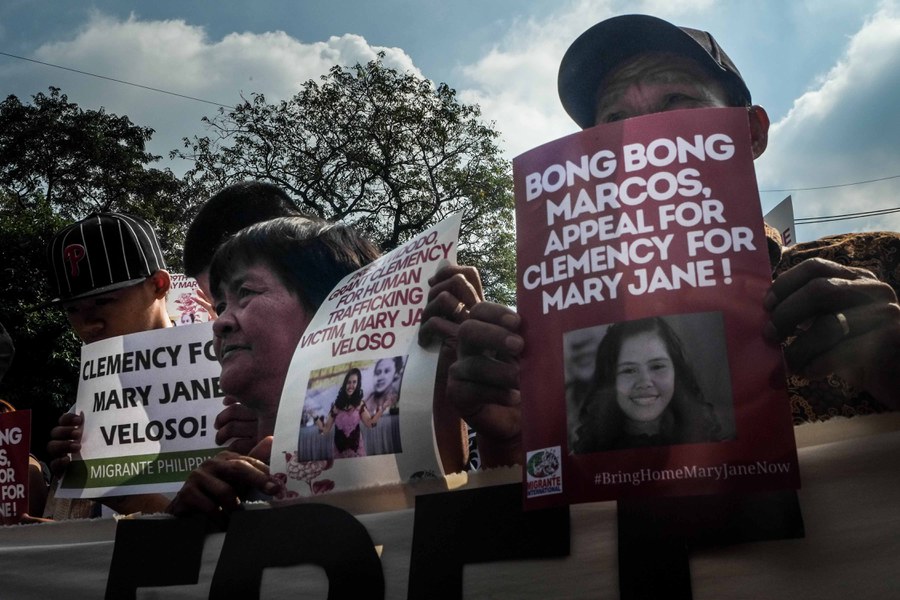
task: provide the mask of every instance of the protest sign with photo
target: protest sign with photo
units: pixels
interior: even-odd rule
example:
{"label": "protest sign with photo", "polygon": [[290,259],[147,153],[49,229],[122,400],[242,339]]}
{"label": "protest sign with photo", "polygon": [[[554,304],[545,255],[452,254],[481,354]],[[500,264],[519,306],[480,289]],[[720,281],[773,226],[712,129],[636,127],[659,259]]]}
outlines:
{"label": "protest sign with photo", "polygon": [[521,366],[526,505],[533,507],[635,496],[700,494],[799,486],[799,476],[780,348],[762,338],[768,318],[762,304],[772,279],[753,165],[745,108],[666,112],[603,125],[543,145],[514,159],[518,249],[517,302],[527,343]]}
{"label": "protest sign with photo", "polygon": [[172,273],[171,278],[171,287],[167,299],[167,311],[174,325],[179,326],[210,321],[209,314],[205,308],[197,302],[198,283],[194,278],[181,274]]}
{"label": "protest sign with photo", "polygon": [[31,414],[29,409],[5,413],[0,413],[0,525],[17,523],[28,510],[29,479],[28,475],[29,461]]}
{"label": "protest sign with photo", "polygon": [[457,213],[369,265],[344,278],[323,303],[308,326],[293,357],[280,401],[270,465],[273,473],[278,473],[287,485],[286,497],[303,496],[381,485],[401,484],[415,478],[431,478],[444,476],[437,454],[432,419],[432,404],[438,348],[422,348],[416,340],[429,289],[428,279],[442,266],[455,261],[460,217]]}
{"label": "protest sign with photo", "polygon": [[191,470],[220,451],[215,442],[214,418],[222,409],[223,393],[219,385],[220,367],[214,356],[211,323],[188,327],[173,327],[116,337],[83,346],[76,409],[84,418],[80,452],[75,455],[57,491],[59,497],[92,498],[113,495],[178,491]]}

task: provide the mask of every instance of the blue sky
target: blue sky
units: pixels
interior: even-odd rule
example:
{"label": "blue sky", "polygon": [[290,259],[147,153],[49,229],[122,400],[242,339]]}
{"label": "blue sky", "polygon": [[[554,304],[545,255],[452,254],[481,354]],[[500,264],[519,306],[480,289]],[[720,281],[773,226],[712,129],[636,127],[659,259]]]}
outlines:
{"label": "blue sky", "polygon": [[[900,117],[895,98],[900,88],[900,0],[737,1],[681,0],[625,2],[613,0],[441,0],[262,0],[258,2],[215,0],[94,1],[50,0],[5,0],[0,7],[0,51],[225,104],[238,102],[240,95],[261,92],[271,101],[291,96],[303,81],[318,77],[334,64],[364,62],[385,50],[388,64],[452,85],[466,102],[477,102],[501,134],[504,153],[509,157],[577,130],[559,105],[555,85],[558,62],[570,42],[586,28],[605,17],[632,12],[648,13],[712,32],[739,67],[757,103],[767,108],[772,121],[769,149],[756,165],[764,211],[792,193],[796,217],[809,217],[900,207],[900,179],[820,190],[801,189],[900,176]],[[156,129],[150,150],[165,156],[185,136],[204,135],[201,116],[214,114],[215,106],[0,56],[0,92],[26,99],[53,84],[81,106],[129,116],[135,123]],[[900,214],[799,227],[799,240],[848,231],[900,228]],[[179,173],[187,169],[184,164],[166,163]]]}

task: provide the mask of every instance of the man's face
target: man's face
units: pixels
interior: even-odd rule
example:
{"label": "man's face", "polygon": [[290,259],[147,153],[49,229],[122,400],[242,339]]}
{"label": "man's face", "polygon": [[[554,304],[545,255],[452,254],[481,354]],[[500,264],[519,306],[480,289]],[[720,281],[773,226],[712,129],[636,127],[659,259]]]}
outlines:
{"label": "man's face", "polygon": [[661,53],[647,53],[635,57],[618,68],[605,78],[599,87],[595,113],[595,124],[607,123],[638,116],[667,111],[696,108],[725,107],[729,105],[724,87],[693,61],[679,56]]}
{"label": "man's face", "polygon": [[154,284],[148,280],[138,284],[96,296],[64,303],[63,307],[70,323],[77,336],[85,343],[90,343],[116,336],[145,331],[155,328],[155,305],[156,299]]}

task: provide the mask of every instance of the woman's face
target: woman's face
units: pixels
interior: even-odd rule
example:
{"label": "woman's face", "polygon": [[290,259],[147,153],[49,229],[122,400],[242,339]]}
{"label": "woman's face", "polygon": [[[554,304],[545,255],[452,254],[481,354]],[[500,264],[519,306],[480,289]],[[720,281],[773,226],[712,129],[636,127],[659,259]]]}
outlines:
{"label": "woman's face", "polygon": [[396,375],[395,364],[393,360],[379,360],[376,364],[374,371],[374,384],[375,392],[379,394],[384,393],[393,382]]}
{"label": "woman's face", "polygon": [[250,266],[239,266],[220,286],[220,296],[215,297],[217,316],[213,327],[215,352],[222,368],[220,379],[222,390],[252,408],[264,411],[277,409],[284,381],[296,347],[311,318],[296,295],[286,288],[274,272],[265,264],[258,263]]}
{"label": "woman's face", "polygon": [[353,373],[346,379],[345,386],[345,392],[348,396],[352,396],[355,392],[358,387],[359,383],[357,374]]}
{"label": "woman's face", "polygon": [[675,375],[673,364],[663,341],[656,332],[643,332],[624,339],[620,352],[616,372],[617,403],[631,423],[652,424],[657,423],[670,402],[674,393]]}

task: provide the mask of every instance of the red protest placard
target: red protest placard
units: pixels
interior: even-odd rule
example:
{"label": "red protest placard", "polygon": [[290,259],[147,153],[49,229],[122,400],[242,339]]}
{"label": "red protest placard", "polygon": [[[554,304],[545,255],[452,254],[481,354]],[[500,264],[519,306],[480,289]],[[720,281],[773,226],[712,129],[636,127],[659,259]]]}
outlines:
{"label": "red protest placard", "polygon": [[752,159],[745,108],[672,111],[600,126],[543,145],[514,159],[518,249],[517,302],[527,343],[521,370],[527,507],[637,496],[700,494],[798,487],[799,477],[780,349],[762,340],[767,319],[762,303],[772,279]]}
{"label": "red protest placard", "polygon": [[26,513],[28,508],[28,475],[30,440],[30,411],[24,410],[0,414],[0,524],[13,524],[18,522],[22,514]]}

